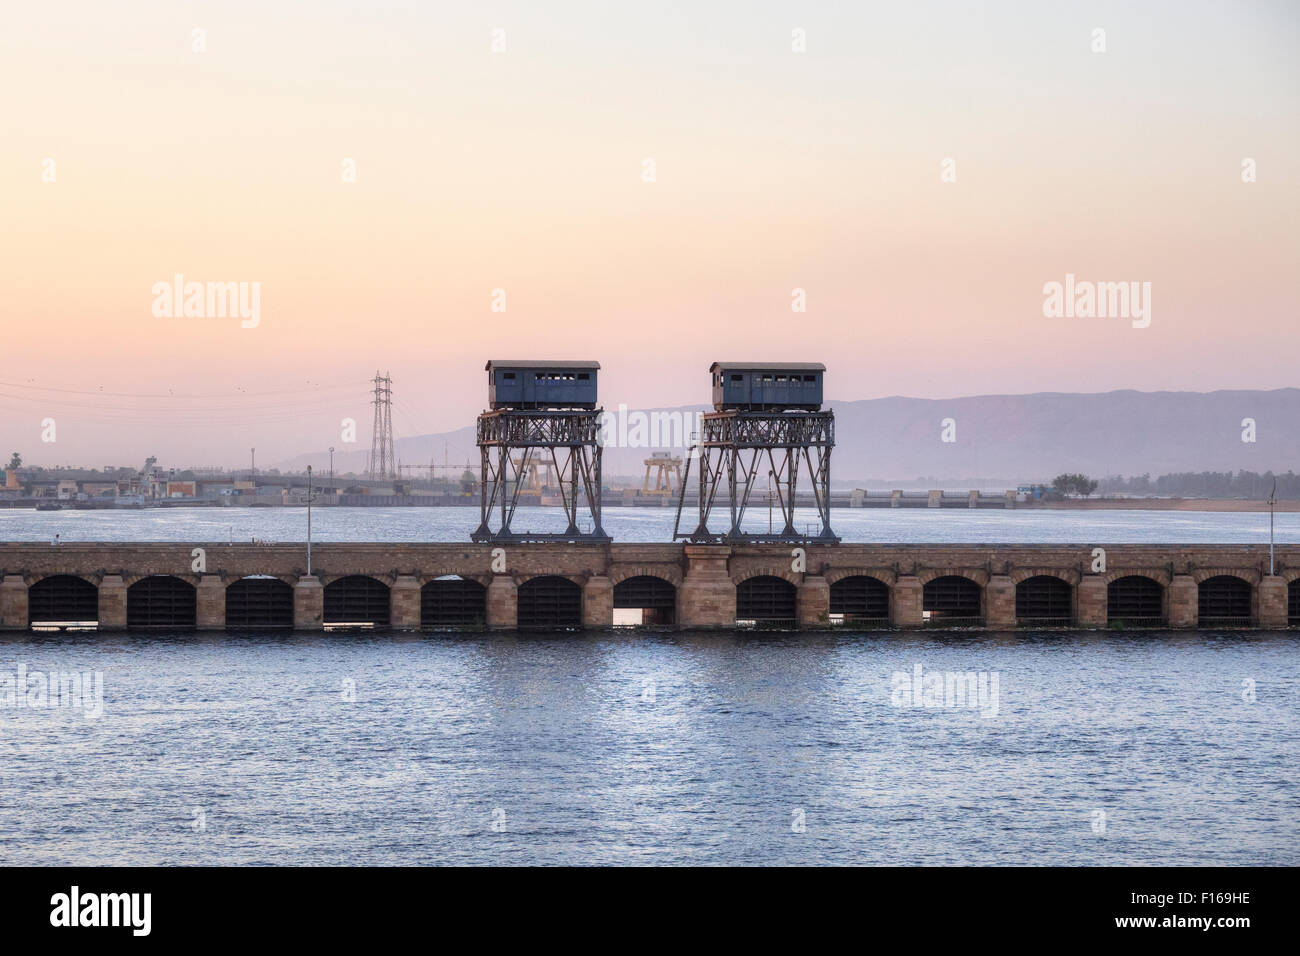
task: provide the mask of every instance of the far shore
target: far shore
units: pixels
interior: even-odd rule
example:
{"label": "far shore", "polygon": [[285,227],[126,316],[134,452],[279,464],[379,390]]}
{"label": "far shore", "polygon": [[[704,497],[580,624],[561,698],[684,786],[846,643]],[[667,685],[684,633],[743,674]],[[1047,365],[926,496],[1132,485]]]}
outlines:
{"label": "far shore", "polygon": [[[1269,512],[1268,500],[1252,499],[1145,498],[1092,498],[1018,504],[1017,508],[1041,510],[1167,510],[1213,512]],[[1300,500],[1279,500],[1275,504],[1275,512],[1300,512]]]}

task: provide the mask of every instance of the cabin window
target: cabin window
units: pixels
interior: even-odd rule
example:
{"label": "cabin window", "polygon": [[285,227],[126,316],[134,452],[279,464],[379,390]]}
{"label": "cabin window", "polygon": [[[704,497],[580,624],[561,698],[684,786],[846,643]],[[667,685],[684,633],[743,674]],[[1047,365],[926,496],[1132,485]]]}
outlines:
{"label": "cabin window", "polygon": [[744,379],[742,374],[731,374],[731,381],[734,383],[742,383]]}
{"label": "cabin window", "polygon": [[788,378],[784,375],[777,375],[774,380],[779,383],[785,383]]}
{"label": "cabin window", "polygon": [[590,373],[578,373],[577,378],[580,381],[590,381]]}
{"label": "cabin window", "polygon": [[805,375],[802,379],[806,382],[815,382],[817,378],[813,375]]}
{"label": "cabin window", "polygon": [[514,381],[516,376],[514,372],[504,372],[503,375],[503,379],[509,381]]}

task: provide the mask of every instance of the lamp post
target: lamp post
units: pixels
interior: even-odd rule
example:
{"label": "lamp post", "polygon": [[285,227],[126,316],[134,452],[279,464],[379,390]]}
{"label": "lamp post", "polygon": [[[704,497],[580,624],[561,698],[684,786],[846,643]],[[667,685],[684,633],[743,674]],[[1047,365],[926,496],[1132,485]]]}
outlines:
{"label": "lamp post", "polygon": [[312,520],[312,512],[311,510],[313,498],[312,489],[312,466],[308,464],[307,469],[308,485],[307,508],[307,575],[311,576]]}
{"label": "lamp post", "polygon": [[1274,514],[1276,499],[1276,478],[1274,478],[1269,500],[1270,516],[1270,540],[1269,553],[1270,557],[1269,568],[1269,573],[1270,577],[1275,575],[1274,552]]}
{"label": "lamp post", "polygon": [[333,491],[334,483],[334,471],[333,458],[335,449],[333,445],[329,447],[330,461],[329,472],[331,491]]}

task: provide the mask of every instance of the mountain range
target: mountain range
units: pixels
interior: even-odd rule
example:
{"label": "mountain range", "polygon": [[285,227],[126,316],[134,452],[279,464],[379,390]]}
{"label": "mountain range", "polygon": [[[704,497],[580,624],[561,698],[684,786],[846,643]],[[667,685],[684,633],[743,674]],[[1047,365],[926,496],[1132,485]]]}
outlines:
{"label": "mountain range", "polygon": [[[1208,392],[1119,390],[1101,393],[1040,393],[935,399],[899,397],[827,402],[836,415],[836,446],[831,460],[834,485],[942,486],[945,481],[965,487],[996,487],[1047,481],[1061,472],[1078,472],[1093,476],[1157,474],[1185,471],[1290,470],[1300,465],[1300,388],[1269,390],[1224,390]],[[450,431],[395,439],[398,460],[417,467],[418,476],[430,461],[477,469],[474,425]],[[617,447],[615,442],[604,449],[605,478],[643,475],[645,458],[664,447]],[[335,452],[336,471],[363,471],[366,451]],[[281,469],[328,466],[328,454],[305,454],[280,464]],[[642,410],[687,415],[706,410],[702,405]]]}

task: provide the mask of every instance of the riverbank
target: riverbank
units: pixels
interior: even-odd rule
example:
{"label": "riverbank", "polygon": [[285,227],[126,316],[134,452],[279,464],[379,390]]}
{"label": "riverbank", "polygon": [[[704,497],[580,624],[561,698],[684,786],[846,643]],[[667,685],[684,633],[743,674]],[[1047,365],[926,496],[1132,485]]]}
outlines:
{"label": "riverbank", "polygon": [[[1217,512],[1269,512],[1268,500],[1256,499],[1149,498],[1096,498],[1092,499],[1068,499],[1063,501],[1041,502],[1016,506],[1020,508],[1039,510],[1099,510],[1104,511],[1119,510]],[[1300,513],[1300,500],[1278,500],[1275,505],[1275,512]]]}

